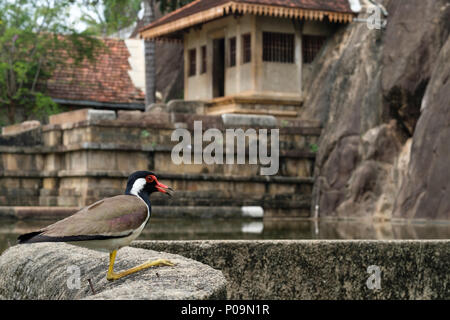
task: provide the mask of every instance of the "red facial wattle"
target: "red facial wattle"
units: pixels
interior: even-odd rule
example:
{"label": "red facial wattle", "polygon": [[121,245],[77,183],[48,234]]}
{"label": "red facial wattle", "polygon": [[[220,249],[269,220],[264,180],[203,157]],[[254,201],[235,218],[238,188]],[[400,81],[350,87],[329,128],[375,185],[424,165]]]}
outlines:
{"label": "red facial wattle", "polygon": [[155,182],[155,187],[159,192],[169,194],[167,195],[172,196],[173,189],[159,182],[155,176],[153,175],[149,175],[146,177],[146,181],[149,183]]}

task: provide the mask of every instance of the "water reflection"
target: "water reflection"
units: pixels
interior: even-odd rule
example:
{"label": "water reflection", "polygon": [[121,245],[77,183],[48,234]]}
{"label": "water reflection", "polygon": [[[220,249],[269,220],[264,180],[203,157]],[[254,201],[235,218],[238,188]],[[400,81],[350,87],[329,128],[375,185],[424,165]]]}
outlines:
{"label": "water reflection", "polygon": [[[385,240],[392,239],[450,239],[450,223],[400,223],[396,222],[366,223],[359,221],[344,221],[284,219],[280,220],[274,219],[257,220],[253,219],[203,219],[199,220],[187,219],[152,219],[149,226],[144,229],[139,239],[167,240],[227,239],[381,239]],[[47,220],[40,221],[26,220],[20,221],[12,220],[0,220],[0,253],[9,246],[15,244],[18,235],[38,229],[55,221]]]}

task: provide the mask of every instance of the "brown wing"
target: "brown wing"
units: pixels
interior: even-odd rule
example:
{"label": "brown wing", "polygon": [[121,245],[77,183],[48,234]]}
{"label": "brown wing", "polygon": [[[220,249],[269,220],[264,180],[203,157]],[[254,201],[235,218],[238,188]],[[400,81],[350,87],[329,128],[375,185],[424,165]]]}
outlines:
{"label": "brown wing", "polygon": [[146,204],[137,197],[128,195],[121,195],[101,200],[81,210],[73,215],[66,218],[44,228],[40,234],[44,236],[55,237],[92,236],[119,237],[128,235],[135,229],[142,225],[147,220],[148,210]]}

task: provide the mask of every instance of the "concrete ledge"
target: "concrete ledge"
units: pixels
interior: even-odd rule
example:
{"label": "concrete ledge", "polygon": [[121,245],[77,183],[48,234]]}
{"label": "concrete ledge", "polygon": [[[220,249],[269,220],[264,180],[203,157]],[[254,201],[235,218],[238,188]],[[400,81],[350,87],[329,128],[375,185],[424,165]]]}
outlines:
{"label": "concrete ledge", "polygon": [[[222,271],[226,277],[228,298],[235,299],[450,299],[450,240],[397,240],[389,241],[367,240],[271,240],[251,241],[238,240],[234,241],[137,241],[132,244],[134,247],[165,251],[182,255],[202,262]],[[380,289],[368,289],[367,282],[373,274],[368,272],[368,267],[374,265],[380,268]]]}
{"label": "concrete ledge", "polygon": [[[25,130],[24,131],[12,134],[4,134],[0,135],[0,152],[6,152],[1,149],[6,148],[5,150],[18,150],[25,149],[25,150],[36,149],[37,150],[43,147],[43,140],[42,127],[38,125],[37,127]],[[5,132],[5,127],[1,129]]]}
{"label": "concrete ledge", "polygon": [[168,106],[164,103],[152,103],[145,108],[145,112],[148,113],[161,113],[166,111],[167,107]]}
{"label": "concrete ledge", "polygon": [[[93,126],[94,127],[128,128],[157,129],[175,129],[174,122],[183,122],[191,130],[194,121],[203,121],[203,131],[211,128],[224,129],[224,121],[222,117],[208,115],[196,114],[192,106],[197,106],[201,108],[203,104],[196,102],[185,104],[181,109],[185,108],[192,109],[192,112],[186,113],[183,110],[177,111],[173,107],[170,112],[159,112],[119,111],[117,118],[110,110],[82,109],[58,114],[50,117],[50,124],[42,126],[42,131],[46,132],[58,130],[68,130]],[[299,134],[304,135],[319,136],[321,132],[320,123],[314,121],[302,120],[297,118],[288,120],[276,120],[273,123],[273,116],[269,115],[253,115],[237,114],[228,114],[227,127],[232,126],[231,121],[238,127],[251,125],[255,128],[267,128],[278,127],[280,130],[280,134]],[[179,102],[174,102],[172,106],[176,106]],[[235,118],[240,120],[237,122],[233,122]],[[105,111],[104,114],[99,111]]]}
{"label": "concrete ledge", "polygon": [[55,220],[62,219],[73,214],[81,208],[75,207],[59,207],[37,206],[0,206],[0,218],[23,219],[41,219],[39,220],[50,219]]}
{"label": "concrete ledge", "polygon": [[167,104],[167,112],[183,113],[196,114],[200,115],[204,114],[205,103],[202,101],[197,101],[191,100],[193,101],[175,99],[170,101]]}
{"label": "concrete ledge", "polygon": [[[157,174],[159,179],[179,180],[200,181],[219,181],[242,182],[280,183],[281,184],[305,184],[312,185],[314,181],[313,178],[307,177],[272,176],[239,176],[235,175],[225,176],[218,174],[174,173],[161,172]],[[130,172],[114,170],[107,170],[103,171],[99,170],[84,170],[76,171],[72,170],[46,171],[28,171],[24,172],[20,171],[0,171],[0,177],[27,178],[65,177],[92,177],[115,178],[127,178]]]}
{"label": "concrete ledge", "polygon": [[[86,142],[82,143],[79,143],[62,146],[54,146],[50,147],[46,146],[15,146],[11,145],[5,146],[0,146],[0,153],[21,154],[39,154],[60,153],[64,153],[76,151],[91,150],[116,151],[132,151],[155,152],[161,152],[172,153],[172,145],[160,145],[156,146],[145,144],[125,144],[107,143]],[[306,149],[302,150],[281,150],[279,156],[284,157],[306,159],[314,159],[316,154]]]}
{"label": "concrete ledge", "polygon": [[267,127],[272,128],[277,125],[277,121],[274,116],[264,115],[258,115],[236,114],[222,114],[221,117],[225,127],[229,128],[230,127],[242,127],[240,126],[249,127]]}
{"label": "concrete ledge", "polygon": [[89,109],[81,109],[57,114],[49,117],[49,124],[53,125],[57,124],[74,123],[82,121],[90,121],[111,120],[115,120],[116,116],[115,111],[111,110],[93,109]]}
{"label": "concrete ledge", "polygon": [[[199,262],[176,255],[148,250],[129,248],[119,249],[116,261],[115,270],[120,271],[148,261],[160,258],[168,259],[177,264],[172,267],[154,267],[113,282],[106,281],[106,276],[109,260],[107,253],[102,253],[62,243],[53,244],[45,243],[26,245],[17,245],[6,250],[0,257],[0,299],[220,299],[226,296],[226,281],[221,272]],[[68,267],[79,268],[80,274],[79,288],[72,272],[68,271]],[[88,279],[91,281],[96,294],[92,292]]]}
{"label": "concrete ledge", "polygon": [[2,127],[2,135],[14,135],[22,133],[31,130],[35,129],[41,126],[40,122],[36,120],[30,120],[32,121],[27,121],[17,124]]}

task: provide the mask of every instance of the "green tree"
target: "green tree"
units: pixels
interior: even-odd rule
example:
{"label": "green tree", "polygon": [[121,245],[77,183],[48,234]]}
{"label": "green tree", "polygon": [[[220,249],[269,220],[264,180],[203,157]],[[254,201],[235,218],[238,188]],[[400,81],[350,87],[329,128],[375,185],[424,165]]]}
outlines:
{"label": "green tree", "polygon": [[195,0],[157,0],[157,1],[159,4],[159,8],[162,13],[165,13],[173,11]]}
{"label": "green tree", "polygon": [[88,25],[88,30],[102,36],[107,36],[132,25],[137,22],[138,13],[141,9],[142,0],[82,0],[79,4],[80,9],[83,13],[81,20]]}
{"label": "green tree", "polygon": [[46,94],[45,83],[54,70],[68,61],[79,63],[85,59],[94,60],[96,49],[101,45],[101,41],[93,36],[90,31],[78,32],[69,20],[69,9],[73,2],[68,0],[43,0],[39,1],[27,0],[2,0],[0,4],[0,111],[6,115],[9,123],[15,123],[17,114],[22,114],[24,120],[31,117],[41,118],[45,115],[59,112],[59,106]]}
{"label": "green tree", "polygon": [[[159,8],[162,13],[168,13],[194,0],[84,0],[84,5],[87,10],[84,20],[89,26],[90,29],[104,36],[114,33],[122,29],[130,26],[138,21],[138,13],[143,6],[144,12],[142,21],[146,26],[155,20],[155,5],[159,3]],[[156,85],[155,50],[155,41],[144,41],[145,55],[145,63],[146,93],[145,103],[146,107],[155,101]]]}

